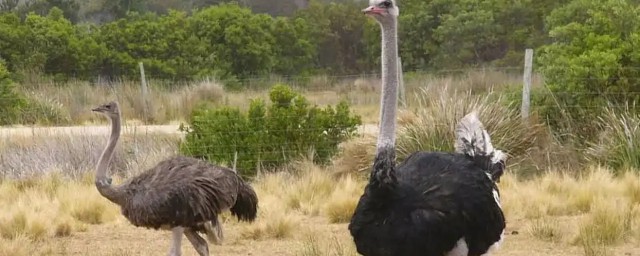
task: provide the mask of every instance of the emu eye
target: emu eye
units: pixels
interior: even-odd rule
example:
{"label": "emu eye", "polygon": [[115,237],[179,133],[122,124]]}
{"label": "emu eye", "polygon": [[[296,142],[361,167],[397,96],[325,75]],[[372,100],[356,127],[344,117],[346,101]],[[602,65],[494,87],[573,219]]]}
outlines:
{"label": "emu eye", "polygon": [[380,6],[383,7],[388,8],[392,6],[392,3],[389,1],[384,1],[380,3]]}

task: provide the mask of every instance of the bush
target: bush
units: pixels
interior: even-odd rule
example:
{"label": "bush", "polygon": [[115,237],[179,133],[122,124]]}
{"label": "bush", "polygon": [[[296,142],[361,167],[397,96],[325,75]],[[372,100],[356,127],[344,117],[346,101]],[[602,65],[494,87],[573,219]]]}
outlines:
{"label": "bush", "polygon": [[14,124],[18,119],[21,110],[27,106],[27,102],[24,96],[17,91],[13,82],[10,78],[10,75],[4,64],[0,61],[0,125]]}
{"label": "bush", "polygon": [[197,108],[192,112],[188,127],[181,127],[187,134],[185,140],[179,149],[183,154],[202,158],[210,161],[231,164],[236,151],[238,154],[237,168],[243,176],[253,176],[258,168],[264,167],[269,168],[278,167],[300,156],[312,153],[313,158],[316,163],[327,163],[338,150],[338,144],[354,135],[357,127],[361,122],[360,117],[352,114],[347,103],[343,101],[334,107],[328,106],[323,109],[310,105],[306,98],[285,85],[275,85],[269,93],[271,105],[267,106],[264,101],[257,99],[251,101],[248,112],[244,114],[237,109],[226,107],[215,109],[203,105]]}
{"label": "bush", "polygon": [[539,48],[538,60],[540,71],[560,108],[556,113],[555,119],[570,119],[578,128],[571,131],[582,140],[590,140],[598,134],[593,122],[608,103],[623,104],[628,101],[638,103],[640,99],[635,92],[639,91],[640,87],[636,79],[640,73],[636,67],[640,64],[640,57],[637,53],[636,46],[640,41],[640,37],[637,32],[640,27],[640,9],[630,1],[621,1],[609,0],[603,1],[575,0],[552,11],[546,19],[546,23],[552,43]]}

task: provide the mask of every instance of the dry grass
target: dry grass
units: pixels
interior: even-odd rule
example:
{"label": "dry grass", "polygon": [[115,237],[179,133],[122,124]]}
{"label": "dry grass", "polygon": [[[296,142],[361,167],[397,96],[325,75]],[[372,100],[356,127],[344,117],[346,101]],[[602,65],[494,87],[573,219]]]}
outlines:
{"label": "dry grass", "polygon": [[[531,181],[519,181],[508,173],[501,183],[502,202],[509,222],[507,233],[521,229],[521,234],[507,236],[504,248],[496,255],[523,255],[510,245],[524,242],[554,248],[551,252],[537,255],[575,255],[581,251],[589,255],[625,252],[637,246],[640,237],[633,232],[640,227],[638,207],[632,207],[628,184],[639,176],[630,174],[617,178],[611,177],[604,168],[593,168],[589,174],[578,178],[552,173]],[[0,186],[0,203],[8,208],[0,216],[0,255],[38,255],[79,253],[86,255],[144,255],[163,254],[168,247],[169,237],[167,232],[147,230],[133,227],[119,215],[118,208],[99,196],[88,177],[77,181],[58,174],[53,174],[37,179],[21,181],[5,180]],[[337,177],[329,170],[314,165],[307,161],[301,161],[290,167],[289,172],[264,173],[253,182],[260,199],[259,217],[255,223],[239,223],[225,213],[223,221],[227,239],[223,245],[212,247],[226,255],[245,255],[247,250],[263,255],[357,255],[346,229],[346,225],[365,184],[364,180],[348,175]],[[93,236],[102,236],[106,233],[114,236],[107,254],[86,251],[90,245],[102,242],[87,240]],[[130,244],[129,235],[154,240],[155,248],[145,248],[143,243]],[[184,245],[185,255],[195,255],[190,246]],[[591,197],[586,208],[580,198]],[[602,200],[607,198],[618,198],[618,200]]]}
{"label": "dry grass", "polygon": [[[352,105],[352,109],[362,116],[364,122],[376,122],[378,118],[380,83],[379,77],[372,75],[338,77],[318,76],[309,78],[307,82],[291,81],[275,78],[262,79],[259,86],[255,86],[251,83],[246,84],[246,89],[240,92],[225,91],[220,83],[210,80],[177,83],[152,79],[148,79],[149,91],[149,104],[146,112],[139,81],[97,81],[92,83],[84,81],[71,81],[64,85],[56,84],[52,81],[36,77],[32,77],[19,87],[29,96],[42,104],[41,116],[51,116],[53,123],[65,124],[69,123],[82,124],[104,121],[89,111],[94,105],[115,99],[119,100],[124,113],[128,113],[125,118],[133,120],[145,120],[151,123],[164,124],[187,119],[192,109],[200,104],[225,105],[246,109],[250,99],[257,98],[268,99],[268,87],[276,83],[284,83],[301,90],[304,96],[312,103],[322,106],[330,104],[335,105],[341,100],[348,100]],[[475,94],[486,92],[490,90],[522,82],[521,75],[487,69],[488,70],[471,70],[463,72],[407,74],[404,78],[406,93],[406,102],[409,107],[416,106],[416,98],[411,96],[421,88],[427,87],[438,88],[449,87],[454,84],[458,90],[467,90]],[[536,79],[536,85],[541,83]]]}
{"label": "dry grass", "polygon": [[90,225],[97,225],[114,221],[119,213],[118,209],[114,207],[100,196],[91,183],[75,181],[64,178],[62,174],[53,173],[36,179],[18,180],[5,180],[0,183],[0,203],[4,210],[0,214],[0,249],[0,255],[33,255],[29,244],[38,243],[61,237],[69,237],[72,233],[86,231]]}
{"label": "dry grass", "polygon": [[[168,251],[170,233],[132,227],[119,213],[117,207],[98,195],[92,182],[94,164],[106,139],[106,134],[97,136],[91,135],[74,136],[61,134],[10,137],[0,142],[0,204],[6,210],[0,213],[0,255],[162,255]],[[623,255],[637,252],[640,244],[640,174],[629,172],[615,177],[605,168],[593,167],[576,176],[565,170],[548,172],[530,180],[521,180],[508,169],[500,184],[503,207],[508,221],[505,242],[496,255],[524,256],[535,255]],[[212,255],[357,255],[346,227],[366,182],[360,174],[368,172],[374,151],[375,137],[365,135],[342,145],[343,155],[335,159],[332,166],[319,167],[306,160],[295,162],[279,172],[262,173],[252,182],[260,199],[258,218],[255,223],[240,223],[227,214],[222,216],[226,239],[223,245],[211,247]],[[162,158],[175,154],[178,135],[140,134],[126,134],[119,147],[113,171],[123,178],[154,164]],[[438,129],[441,133],[440,139],[450,136],[450,127],[435,127],[436,114],[447,118],[445,124],[465,113],[468,107],[455,102],[456,97],[445,93],[439,95],[442,105],[438,110],[419,109],[401,114],[401,123],[405,125],[424,124],[428,132]],[[371,120],[377,120],[376,108],[368,104],[378,104],[378,94],[364,82],[358,82],[359,90],[367,90],[368,94],[359,98],[354,94],[341,95],[333,90],[324,94],[315,92],[312,100],[329,104],[343,96],[362,103],[360,111],[371,111]],[[532,143],[525,135],[517,138],[496,135],[496,144],[511,145],[524,155]],[[215,98],[217,93],[206,84],[183,90],[190,97]],[[244,104],[247,98],[264,95],[257,91],[245,95],[225,93],[223,104]],[[488,128],[509,131],[523,129],[520,125],[504,126],[488,121]],[[494,82],[486,76],[484,83],[472,83],[472,79],[466,84],[481,91]],[[86,102],[73,105],[77,109],[87,108],[92,94],[87,92]],[[195,255],[195,251],[185,241],[183,248],[185,255]],[[432,85],[445,82],[437,79],[425,79],[425,83]],[[510,113],[489,108],[486,113]],[[71,99],[77,92],[69,92],[66,98]],[[95,117],[77,117],[83,120]],[[132,86],[130,93],[136,93]],[[206,96],[210,90],[213,96]],[[129,111],[135,111],[132,104]]]}
{"label": "dry grass", "polygon": [[[501,185],[502,202],[509,222],[504,248],[496,255],[528,255],[517,250],[517,243],[539,244],[550,251],[539,255],[610,255],[628,251],[640,244],[640,235],[634,233],[640,226],[640,216],[637,204],[630,204],[633,198],[628,191],[629,179],[638,179],[638,175],[627,175],[616,178],[610,177],[605,169],[593,168],[589,174],[578,178],[551,173],[535,180],[519,181],[510,174],[505,175]],[[0,184],[0,204],[7,207],[0,217],[0,255],[68,255],[74,252],[86,255],[149,255],[165,253],[169,242],[168,233],[132,227],[118,212],[118,208],[98,195],[90,180],[91,176],[75,181],[57,173],[36,179],[23,181],[5,180]],[[289,172],[263,173],[253,184],[260,198],[259,218],[253,223],[240,223],[226,213],[223,218],[226,239],[223,245],[212,247],[226,255],[245,255],[247,250],[263,255],[357,255],[346,227],[365,182],[349,175],[337,177],[329,170],[318,167],[304,160],[290,167]],[[87,251],[90,245],[102,242],[87,240],[93,236],[104,236],[106,231],[113,240],[106,254]],[[143,243],[130,244],[128,236],[141,236],[154,241],[155,247],[146,250]],[[583,197],[591,197],[588,208],[572,201]],[[187,243],[183,248],[188,255],[196,255]],[[517,235],[510,235],[512,231],[524,231]]]}
{"label": "dry grass", "polygon": [[[93,169],[107,141],[107,129],[102,135],[44,134],[34,134],[30,136],[12,136],[0,140],[0,177],[17,178],[29,177],[63,169],[65,174],[74,177],[78,177]],[[133,171],[140,171],[156,163],[159,159],[176,153],[179,140],[175,135],[153,134],[145,134],[137,133],[134,126],[132,131],[122,136],[111,165],[112,172],[123,174]]]}
{"label": "dry grass", "polygon": [[[452,87],[424,87],[416,96],[416,106],[412,109],[414,116],[405,113],[402,117],[403,124],[398,132],[398,158],[402,159],[414,152],[419,150],[440,151],[453,151],[455,127],[461,118],[472,111],[477,111],[480,119],[491,136],[491,140],[494,145],[508,154],[510,165],[521,165],[525,161],[531,159],[536,153],[547,152],[553,144],[548,139],[550,135],[542,123],[537,122],[533,116],[529,122],[523,122],[518,108],[500,103],[502,95],[497,92],[489,92],[479,95],[475,94],[471,91],[460,91]],[[545,158],[536,158],[530,168],[536,171],[543,170],[549,167]]]}
{"label": "dry grass", "polygon": [[558,242],[562,240],[563,236],[563,230],[559,224],[557,220],[550,218],[541,218],[537,219],[533,219],[529,225],[529,231],[532,236],[543,241],[554,242]]}

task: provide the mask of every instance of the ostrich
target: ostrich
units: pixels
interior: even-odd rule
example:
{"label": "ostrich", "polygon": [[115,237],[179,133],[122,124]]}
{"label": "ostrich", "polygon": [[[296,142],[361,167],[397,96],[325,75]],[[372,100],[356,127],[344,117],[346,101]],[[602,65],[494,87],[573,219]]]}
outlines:
{"label": "ostrich", "polygon": [[121,127],[119,104],[113,101],[92,109],[92,111],[101,113],[111,121],[111,132],[109,140],[97,164],[95,184],[99,193],[110,201],[120,206],[123,215],[135,226],[172,231],[172,244],[169,252],[170,256],[181,256],[181,243],[183,233],[201,256],[209,255],[208,243],[198,233],[205,233],[209,241],[219,245],[223,240],[221,224],[218,219],[218,214],[227,209],[241,221],[251,222],[256,219],[258,198],[251,186],[242,180],[235,170],[212,165],[204,161],[189,157],[179,156],[164,160],[151,168],[117,186],[111,184],[112,180],[107,174],[107,169],[120,135]]}
{"label": "ostrich", "polygon": [[397,19],[400,11],[393,0],[370,0],[370,6],[362,11],[380,24],[382,36],[382,84],[380,132],[377,142],[377,149],[369,181],[356,207],[348,227],[358,252],[365,256],[389,256],[393,255],[414,256],[471,256],[488,255],[501,241],[506,222],[499,203],[499,191],[493,176],[499,178],[506,155],[494,149],[474,111],[461,119],[456,130],[457,136],[456,143],[458,152],[415,152],[396,167],[395,162],[395,135],[398,79],[397,58]]}

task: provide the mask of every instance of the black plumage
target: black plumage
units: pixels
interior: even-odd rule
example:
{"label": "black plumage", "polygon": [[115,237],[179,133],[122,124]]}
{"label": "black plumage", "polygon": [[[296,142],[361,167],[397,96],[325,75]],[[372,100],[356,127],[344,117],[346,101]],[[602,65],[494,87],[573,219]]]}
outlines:
{"label": "black plumage", "polygon": [[[366,256],[407,255],[443,255],[452,250],[460,238],[464,238],[468,248],[468,255],[483,255],[491,245],[500,240],[505,224],[504,216],[493,195],[493,191],[499,192],[494,182],[488,178],[484,170],[475,164],[473,160],[464,154],[440,152],[415,152],[396,167],[397,182],[389,184],[371,180],[358,204],[349,227],[359,253]],[[376,179],[372,174],[372,180]],[[375,185],[379,183],[384,186]]]}
{"label": "black plumage", "polygon": [[456,128],[455,153],[441,152],[415,152],[396,167],[395,160],[395,133],[397,105],[398,70],[397,59],[397,19],[400,11],[394,0],[369,0],[370,6],[362,11],[379,22],[382,33],[382,87],[380,132],[377,145],[377,151],[369,181],[357,205],[348,227],[359,254],[366,256],[475,256],[484,255],[501,240],[505,224],[505,219],[499,203],[499,192],[496,184],[503,172],[506,155],[492,147],[488,134],[474,112],[464,117]]}

